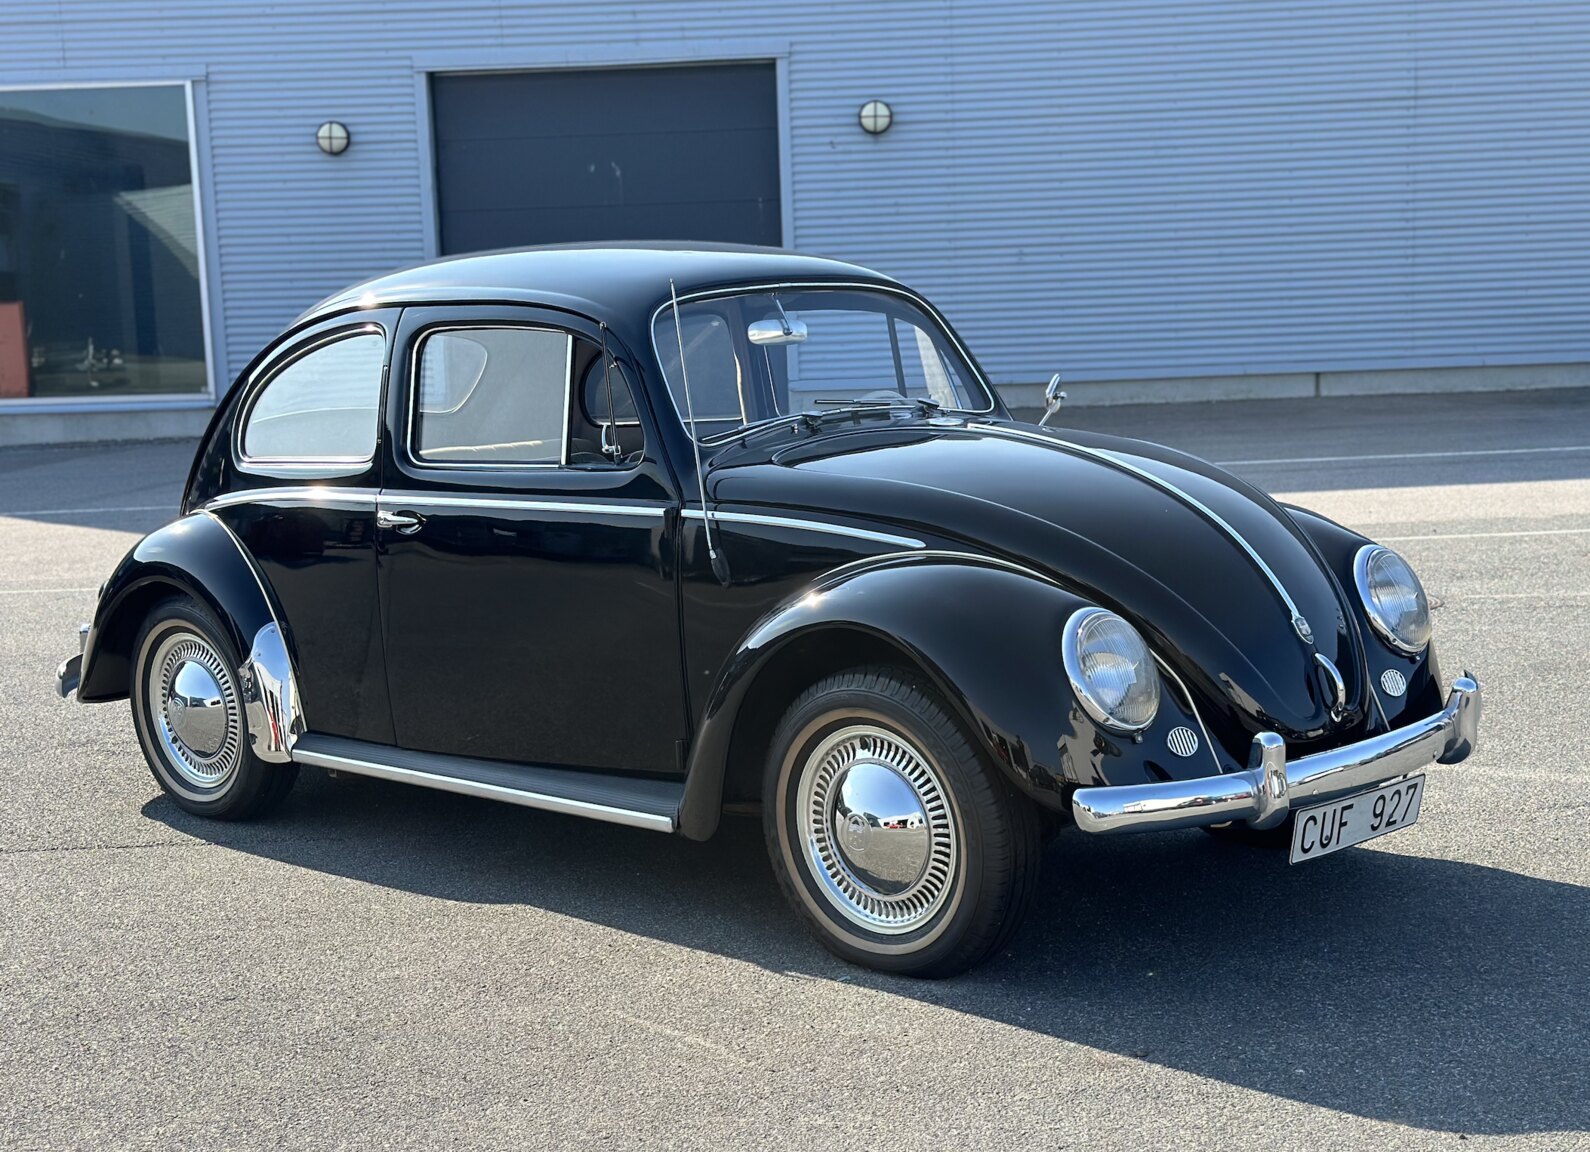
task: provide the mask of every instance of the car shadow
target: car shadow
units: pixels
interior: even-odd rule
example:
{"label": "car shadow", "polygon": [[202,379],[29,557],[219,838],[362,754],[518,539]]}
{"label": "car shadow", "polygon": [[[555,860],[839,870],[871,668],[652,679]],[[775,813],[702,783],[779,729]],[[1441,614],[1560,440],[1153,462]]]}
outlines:
{"label": "car shadow", "polygon": [[786,972],[853,983],[1265,1093],[1382,1121],[1463,1134],[1590,1131],[1586,1046],[1590,1023],[1583,959],[1590,954],[1590,889],[1475,865],[1357,848],[1307,868],[1289,868],[1277,853],[1225,845],[1196,832],[1110,841],[1065,834],[1046,852],[1042,883],[1027,924],[1004,954],[966,976],[938,983],[883,976],[843,964],[809,941],[785,908],[767,865],[758,821],[734,817],[706,844],[375,781],[306,772],[283,814],[267,822],[234,826],[193,818],[160,796],[144,806],[145,815],[208,842],[309,869],[457,902],[525,904]]}

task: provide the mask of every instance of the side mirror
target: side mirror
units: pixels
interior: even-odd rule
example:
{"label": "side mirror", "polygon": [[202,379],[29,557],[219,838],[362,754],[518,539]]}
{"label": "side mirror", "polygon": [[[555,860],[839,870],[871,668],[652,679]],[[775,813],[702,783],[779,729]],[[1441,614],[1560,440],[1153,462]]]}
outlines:
{"label": "side mirror", "polygon": [[1046,410],[1039,422],[1039,426],[1046,426],[1053,417],[1058,414],[1067,396],[1066,392],[1061,388],[1062,380],[1061,374],[1057,372],[1051,378],[1045,389]]}
{"label": "side mirror", "polygon": [[747,326],[747,337],[752,344],[766,346],[781,346],[801,343],[807,339],[808,331],[806,324],[799,320],[766,319],[753,322]]}

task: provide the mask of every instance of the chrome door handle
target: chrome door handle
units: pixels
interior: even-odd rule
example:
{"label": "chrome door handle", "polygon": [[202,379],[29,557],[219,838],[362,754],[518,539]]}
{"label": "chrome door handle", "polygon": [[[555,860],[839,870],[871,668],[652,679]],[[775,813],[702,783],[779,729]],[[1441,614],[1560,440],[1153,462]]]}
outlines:
{"label": "chrome door handle", "polygon": [[423,523],[423,518],[416,513],[390,511],[383,509],[378,509],[376,516],[377,529],[393,529],[404,535],[415,533]]}

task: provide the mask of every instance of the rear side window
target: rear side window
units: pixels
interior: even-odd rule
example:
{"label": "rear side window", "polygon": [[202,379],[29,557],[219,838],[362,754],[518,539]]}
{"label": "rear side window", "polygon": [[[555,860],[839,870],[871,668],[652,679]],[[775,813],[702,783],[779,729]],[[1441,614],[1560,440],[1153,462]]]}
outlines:
{"label": "rear side window", "polygon": [[241,439],[242,456],[247,460],[361,463],[372,459],[377,439],[379,398],[386,339],[379,333],[366,330],[332,339],[292,358],[271,376],[250,407]]}
{"label": "rear side window", "polygon": [[412,448],[415,459],[438,464],[553,465],[564,463],[573,337],[566,333],[534,328],[482,328],[440,330],[427,335],[419,347]]}

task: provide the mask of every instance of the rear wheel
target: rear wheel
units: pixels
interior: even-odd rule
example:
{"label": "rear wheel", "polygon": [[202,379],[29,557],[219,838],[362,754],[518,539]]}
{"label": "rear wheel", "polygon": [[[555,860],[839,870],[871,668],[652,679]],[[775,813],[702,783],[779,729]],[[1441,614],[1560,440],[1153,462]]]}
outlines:
{"label": "rear wheel", "polygon": [[848,961],[884,971],[925,976],[947,976],[966,970],[1004,945],[1021,921],[1037,879],[1041,839],[1036,810],[983,761],[938,695],[917,679],[893,668],[852,670],[827,678],[801,694],[786,714],[773,739],[764,780],[764,829],[775,872],[790,903],[824,946]]}
{"label": "rear wheel", "polygon": [[259,760],[250,750],[239,686],[239,657],[224,630],[202,606],[187,598],[170,598],[153,607],[136,641],[131,700],[136,733],[153,776],[170,798],[186,811],[218,819],[241,820],[261,815],[283,799],[296,780],[297,764],[274,765]]}

